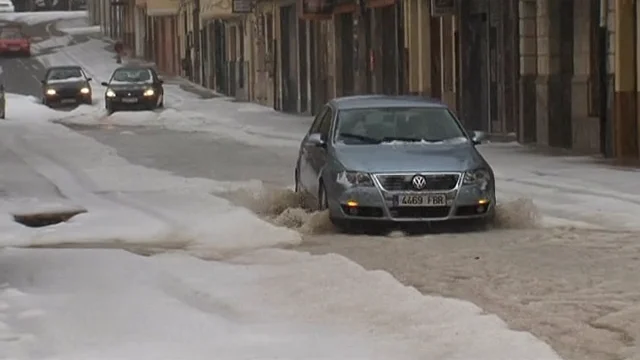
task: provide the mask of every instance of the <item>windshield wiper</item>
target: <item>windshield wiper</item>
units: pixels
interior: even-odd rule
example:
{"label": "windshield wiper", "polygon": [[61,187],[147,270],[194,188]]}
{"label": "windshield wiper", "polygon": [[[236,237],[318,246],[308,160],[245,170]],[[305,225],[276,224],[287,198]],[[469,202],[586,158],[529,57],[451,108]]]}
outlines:
{"label": "windshield wiper", "polygon": [[363,142],[373,144],[377,144],[381,142],[381,140],[366,136],[357,134],[349,133],[341,133],[340,132],[339,137],[345,138],[349,138],[359,140]]}
{"label": "windshield wiper", "polygon": [[381,142],[391,142],[395,141],[408,142],[420,142],[424,140],[425,139],[420,138],[402,137],[397,137],[393,136],[395,137],[383,137],[381,140]]}

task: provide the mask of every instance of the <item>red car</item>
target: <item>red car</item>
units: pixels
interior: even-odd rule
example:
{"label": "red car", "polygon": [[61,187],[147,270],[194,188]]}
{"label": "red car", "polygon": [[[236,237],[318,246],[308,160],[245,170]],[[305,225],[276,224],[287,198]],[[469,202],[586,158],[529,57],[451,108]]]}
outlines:
{"label": "red car", "polygon": [[0,55],[4,56],[9,55],[31,56],[31,47],[30,38],[23,33],[19,27],[2,27],[0,30]]}

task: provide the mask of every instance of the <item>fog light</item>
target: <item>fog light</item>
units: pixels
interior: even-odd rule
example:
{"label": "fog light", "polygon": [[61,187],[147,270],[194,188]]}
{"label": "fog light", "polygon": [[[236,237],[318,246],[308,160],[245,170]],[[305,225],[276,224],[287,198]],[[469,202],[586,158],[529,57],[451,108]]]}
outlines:
{"label": "fog light", "polygon": [[481,205],[476,208],[477,213],[481,213],[485,212],[485,206]]}

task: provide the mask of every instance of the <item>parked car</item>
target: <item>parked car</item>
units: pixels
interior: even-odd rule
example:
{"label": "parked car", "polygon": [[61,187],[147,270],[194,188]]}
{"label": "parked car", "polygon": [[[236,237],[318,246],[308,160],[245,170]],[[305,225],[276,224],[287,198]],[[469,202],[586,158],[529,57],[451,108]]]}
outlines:
{"label": "parked car", "polygon": [[47,106],[52,107],[56,105],[67,105],[84,103],[85,104],[92,104],[92,89],[90,85],[91,78],[87,76],[81,66],[59,66],[51,67],[46,70],[44,78],[41,80],[42,86],[42,103]]}
{"label": "parked car", "polygon": [[342,230],[353,230],[356,224],[362,227],[384,223],[423,222],[428,223],[462,219],[467,223],[487,223],[493,216],[496,202],[494,176],[492,169],[476,148],[485,135],[480,132],[468,133],[449,109],[441,103],[415,97],[368,95],[338,98],[328,102],[316,117],[301,144],[295,170],[295,190],[304,194],[319,210],[328,210],[331,221]]}
{"label": "parked car", "polygon": [[0,13],[15,12],[15,8],[13,2],[10,0],[0,0]]}
{"label": "parked car", "polygon": [[31,44],[30,37],[25,34],[19,26],[4,26],[0,28],[0,55],[4,56],[9,55],[31,56]]}
{"label": "parked car", "polygon": [[108,82],[102,82],[102,85],[106,87],[105,96],[105,107],[109,114],[119,110],[153,110],[164,106],[163,99],[164,91],[163,86],[163,82],[159,77],[157,73],[152,67],[136,66],[124,66],[115,70]]}

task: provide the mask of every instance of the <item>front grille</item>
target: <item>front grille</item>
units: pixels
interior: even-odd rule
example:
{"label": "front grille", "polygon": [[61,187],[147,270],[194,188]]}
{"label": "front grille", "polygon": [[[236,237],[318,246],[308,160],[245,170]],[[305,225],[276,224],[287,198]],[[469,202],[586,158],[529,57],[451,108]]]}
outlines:
{"label": "front grille", "polygon": [[[420,174],[426,178],[426,187],[420,191],[445,191],[454,189],[458,182],[460,174]],[[417,174],[413,174],[409,175],[377,175],[377,178],[384,190],[389,191],[415,191],[415,190],[412,184],[412,179]]]}
{"label": "front grille", "polygon": [[116,96],[121,97],[140,97],[143,95],[144,91],[142,90],[129,90],[125,91],[116,91]]}
{"label": "front grille", "polygon": [[389,208],[390,215],[394,218],[406,218],[443,218],[448,216],[451,208],[448,206],[441,206],[437,207],[393,207]]}
{"label": "front grille", "polygon": [[74,97],[78,95],[79,94],[79,90],[77,89],[59,89],[61,90],[57,90],[57,92],[58,96],[63,97]]}

